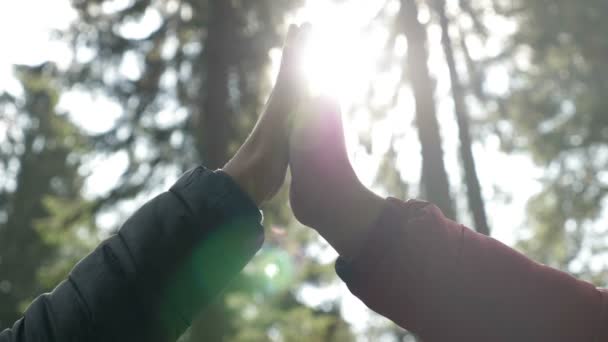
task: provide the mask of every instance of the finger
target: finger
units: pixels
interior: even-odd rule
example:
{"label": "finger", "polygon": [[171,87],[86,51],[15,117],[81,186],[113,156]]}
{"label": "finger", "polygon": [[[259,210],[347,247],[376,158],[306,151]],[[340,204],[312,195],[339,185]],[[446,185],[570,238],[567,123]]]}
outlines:
{"label": "finger", "polygon": [[281,64],[281,69],[287,73],[297,73],[299,68],[302,66],[302,62],[310,37],[311,29],[311,25],[307,23],[291,31],[292,35],[288,34],[283,52],[283,56]]}
{"label": "finger", "polygon": [[297,34],[294,38],[294,43],[293,47],[296,48],[301,48],[306,44],[310,37],[312,27],[310,23],[303,23],[298,29]]}
{"label": "finger", "polygon": [[281,65],[281,69],[285,69],[287,65],[293,64],[292,60],[298,54],[295,52],[297,44],[297,38],[299,34],[300,28],[294,24],[290,24],[286,37],[284,41],[282,52]]}
{"label": "finger", "polygon": [[300,26],[300,36],[303,36],[303,38],[307,39],[309,36],[312,30],[312,25],[308,22],[306,22]]}
{"label": "finger", "polygon": [[297,25],[293,24],[290,24],[285,40],[283,45],[284,49],[288,49],[292,47],[295,43],[297,38],[300,31],[300,29]]}
{"label": "finger", "polygon": [[298,56],[301,56],[306,48],[306,47],[309,42],[312,30],[312,27],[310,23],[304,23],[299,29],[297,36],[295,38],[295,42],[294,49],[297,54],[298,52]]}

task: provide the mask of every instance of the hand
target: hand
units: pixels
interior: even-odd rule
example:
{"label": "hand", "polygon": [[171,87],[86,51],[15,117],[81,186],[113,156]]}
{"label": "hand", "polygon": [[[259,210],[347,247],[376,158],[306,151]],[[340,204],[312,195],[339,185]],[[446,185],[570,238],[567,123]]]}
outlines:
{"label": "hand", "polygon": [[290,137],[290,166],[292,178],[290,200],[292,209],[297,219],[302,223],[315,229],[344,257],[349,258],[355,256],[367,237],[368,231],[377,219],[384,205],[384,200],[365,187],[359,180],[350,163],[344,137],[341,111],[336,99],[319,97],[306,102],[295,118]]}
{"label": "hand", "polygon": [[288,134],[291,117],[299,105],[301,100],[306,93],[306,83],[302,74],[301,65],[301,53],[310,30],[310,25],[301,26],[291,25],[283,49],[283,55],[279,73],[276,84],[263,112],[250,135],[232,159],[224,166],[223,171],[233,178],[258,206],[273,197],[277,193],[284,182],[289,157],[289,147]]}

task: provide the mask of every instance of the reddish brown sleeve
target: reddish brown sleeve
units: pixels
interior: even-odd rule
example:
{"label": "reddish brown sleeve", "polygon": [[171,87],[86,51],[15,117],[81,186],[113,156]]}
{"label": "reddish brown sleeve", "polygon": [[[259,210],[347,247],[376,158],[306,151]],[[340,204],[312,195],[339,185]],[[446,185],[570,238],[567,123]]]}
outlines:
{"label": "reddish brown sleeve", "polygon": [[437,207],[426,202],[389,199],[383,212],[373,229],[366,244],[356,259],[349,261],[339,258],[335,268],[352,292],[372,309],[421,337],[424,342],[441,341],[608,341],[607,293],[586,282],[580,281],[567,274],[534,262],[498,241],[475,232],[445,218]]}

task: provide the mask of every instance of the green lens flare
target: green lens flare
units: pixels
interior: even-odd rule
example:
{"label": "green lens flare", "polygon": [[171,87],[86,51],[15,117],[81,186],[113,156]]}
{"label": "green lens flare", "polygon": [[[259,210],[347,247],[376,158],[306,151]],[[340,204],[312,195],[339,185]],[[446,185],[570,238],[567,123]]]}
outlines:
{"label": "green lens flare", "polygon": [[269,293],[274,293],[283,291],[290,287],[294,279],[294,268],[291,256],[283,250],[272,247],[270,248],[265,248],[260,254],[256,263],[258,265],[257,272],[264,277],[263,286],[265,291]]}

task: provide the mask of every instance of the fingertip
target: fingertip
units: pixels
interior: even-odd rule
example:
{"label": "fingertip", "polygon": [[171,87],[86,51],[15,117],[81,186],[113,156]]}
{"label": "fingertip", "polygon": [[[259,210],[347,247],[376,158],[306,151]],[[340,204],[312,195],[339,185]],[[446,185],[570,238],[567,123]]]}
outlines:
{"label": "fingertip", "polygon": [[301,42],[306,42],[309,38],[311,34],[312,30],[312,26],[310,23],[306,22],[300,26],[299,35],[298,35]]}
{"label": "fingertip", "polygon": [[308,44],[310,40],[310,25],[304,24],[299,27],[296,35],[291,42],[290,45],[294,50],[296,54],[301,54]]}
{"label": "fingertip", "polygon": [[310,32],[312,28],[312,24],[310,22],[306,22],[302,24],[300,28],[302,32],[306,33]]}
{"label": "fingertip", "polygon": [[290,24],[288,30],[285,41],[285,45],[288,45],[288,43],[292,42],[298,34],[300,30],[300,28],[295,24]]}

